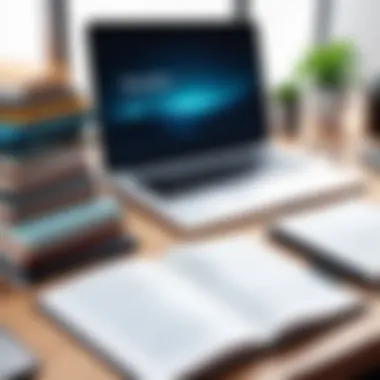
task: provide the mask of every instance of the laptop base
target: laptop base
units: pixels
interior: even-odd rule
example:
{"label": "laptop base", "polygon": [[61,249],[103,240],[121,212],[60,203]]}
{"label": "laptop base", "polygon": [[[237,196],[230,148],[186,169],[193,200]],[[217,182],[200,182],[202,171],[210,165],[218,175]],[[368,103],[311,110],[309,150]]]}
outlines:
{"label": "laptop base", "polygon": [[181,186],[162,186],[165,179],[161,181],[161,187],[157,187],[159,176],[155,176],[155,186],[148,182],[140,180],[132,175],[124,174],[117,175],[115,179],[117,187],[133,201],[157,215],[160,219],[165,221],[178,232],[185,233],[198,233],[219,225],[264,214],[276,214],[287,209],[293,209],[300,205],[306,206],[310,203],[332,197],[337,197],[359,192],[362,188],[361,179],[357,172],[339,168],[324,160],[301,155],[296,159],[291,154],[289,161],[285,152],[273,152],[281,162],[281,153],[284,158],[276,170],[276,165],[253,166],[251,170],[240,172],[233,176],[228,175],[217,178],[210,177],[190,184],[185,183],[185,187],[179,180]]}

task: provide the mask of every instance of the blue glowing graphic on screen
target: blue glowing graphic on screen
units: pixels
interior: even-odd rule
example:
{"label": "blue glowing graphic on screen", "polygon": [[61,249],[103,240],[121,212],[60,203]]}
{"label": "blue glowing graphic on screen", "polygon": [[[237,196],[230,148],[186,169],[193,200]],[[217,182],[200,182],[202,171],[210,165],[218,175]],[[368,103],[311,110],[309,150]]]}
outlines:
{"label": "blue glowing graphic on screen", "polygon": [[185,128],[188,132],[191,125],[193,135],[197,135],[197,126],[202,129],[202,121],[206,118],[214,114],[232,107],[237,103],[243,99],[249,89],[243,81],[236,80],[232,83],[206,85],[204,84],[187,86],[154,96],[145,96],[139,99],[130,99],[122,100],[116,105],[112,112],[112,116],[115,121],[123,120],[127,123],[139,124],[148,122],[152,119],[161,120],[162,126],[173,134],[177,134],[185,139],[189,137],[189,133],[181,134]]}
{"label": "blue glowing graphic on screen", "polygon": [[204,116],[220,110],[226,107],[230,107],[244,95],[244,88],[240,88],[237,84],[236,88],[230,88],[230,86],[200,86],[183,90],[173,94],[162,102],[162,111],[166,116],[174,118],[191,118],[198,119]]}

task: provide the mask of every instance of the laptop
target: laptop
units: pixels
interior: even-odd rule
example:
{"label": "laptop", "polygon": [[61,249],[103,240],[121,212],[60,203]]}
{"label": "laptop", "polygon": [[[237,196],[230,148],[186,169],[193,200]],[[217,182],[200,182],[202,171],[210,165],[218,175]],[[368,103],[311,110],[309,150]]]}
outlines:
{"label": "laptop", "polygon": [[299,202],[358,186],[358,174],[335,167],[324,160],[274,147],[271,143],[267,119],[258,29],[245,23],[209,22],[200,23],[186,22],[179,24],[173,22],[116,24],[96,23],[89,28],[89,43],[91,52],[93,79],[97,100],[99,121],[104,142],[105,154],[114,181],[128,196],[179,230],[186,232],[196,231],[253,214],[282,207],[293,202]]}

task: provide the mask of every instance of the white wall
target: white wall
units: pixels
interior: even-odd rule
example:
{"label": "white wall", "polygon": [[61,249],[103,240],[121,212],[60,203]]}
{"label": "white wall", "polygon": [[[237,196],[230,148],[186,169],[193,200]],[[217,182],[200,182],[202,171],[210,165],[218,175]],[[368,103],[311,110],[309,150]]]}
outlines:
{"label": "white wall", "polygon": [[9,62],[24,62],[25,64],[43,67],[47,59],[48,49],[47,28],[48,27],[45,8],[46,4],[46,0],[0,0],[0,63]]}
{"label": "white wall", "polygon": [[380,0],[336,0],[334,12],[332,38],[348,38],[357,44],[360,53],[361,63],[361,72],[366,79],[370,79],[374,76],[380,76]]}
{"label": "white wall", "polygon": [[256,6],[256,17],[263,31],[263,36],[268,75],[270,84],[276,84],[293,74],[294,68],[301,56],[310,46],[314,40],[314,36],[316,17],[316,0],[255,0]]}
{"label": "white wall", "polygon": [[[232,5],[234,0],[66,0],[69,5],[71,18],[70,29],[71,54],[74,80],[80,89],[88,93],[90,92],[88,69],[86,61],[86,47],[84,41],[84,28],[87,22],[96,17],[113,17],[129,19],[134,18],[176,18],[185,17],[196,18],[205,17],[230,18],[232,14]],[[287,77],[292,71],[299,57],[313,39],[314,21],[314,8],[316,0],[253,0],[252,15],[258,20],[263,30],[265,53],[266,70],[270,84],[275,84]],[[42,9],[48,0],[0,0],[0,62],[6,60],[20,61],[42,65],[47,56],[46,23],[46,12]]]}
{"label": "white wall", "polygon": [[[135,1],[113,0],[70,0],[73,27],[71,31],[73,65],[76,81],[83,90],[89,91],[88,80],[88,67],[86,59],[83,28],[86,23],[95,17],[122,17],[127,20],[132,18],[147,17],[157,18],[164,17],[176,18],[181,17],[208,17],[231,18],[233,0],[143,0]],[[308,47],[313,40],[315,8],[316,0],[251,0],[256,5],[252,7],[251,17],[257,19],[263,31],[264,49],[267,75],[269,84],[273,85],[288,77],[292,72],[300,56]]]}

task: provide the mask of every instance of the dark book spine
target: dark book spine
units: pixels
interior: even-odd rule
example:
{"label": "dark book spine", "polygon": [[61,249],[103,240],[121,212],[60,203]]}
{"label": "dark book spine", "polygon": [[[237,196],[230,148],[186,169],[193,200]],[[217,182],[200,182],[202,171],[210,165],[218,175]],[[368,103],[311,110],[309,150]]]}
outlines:
{"label": "dark book spine", "polygon": [[71,179],[65,180],[53,186],[49,186],[45,189],[34,191],[17,199],[5,199],[8,197],[2,197],[0,192],[0,222],[3,221],[8,224],[24,223],[34,219],[44,217],[73,207],[78,206],[91,200],[95,200],[100,193],[95,180],[85,172]]}
{"label": "dark book spine", "polygon": [[136,241],[128,234],[124,235],[120,234],[118,236],[112,235],[97,241],[95,240],[90,244],[80,246],[63,255],[51,256],[39,261],[38,264],[26,266],[20,265],[16,263],[7,255],[0,255],[0,275],[3,275],[9,282],[20,285],[25,285],[39,283],[52,277],[72,271],[76,271],[85,266],[90,264],[94,264],[115,258],[130,253],[136,246]]}

